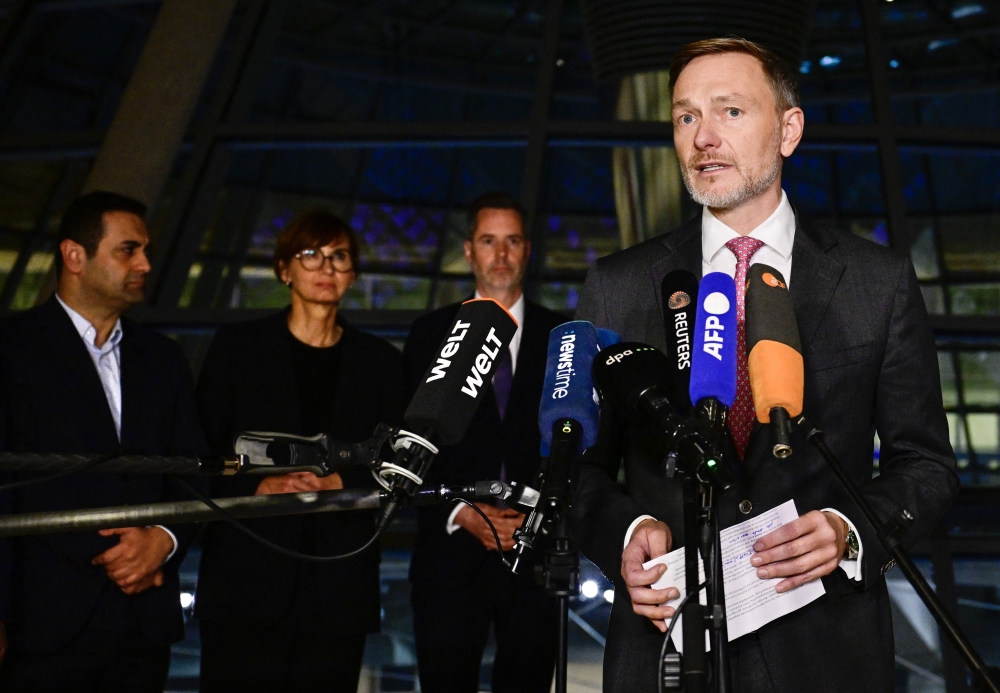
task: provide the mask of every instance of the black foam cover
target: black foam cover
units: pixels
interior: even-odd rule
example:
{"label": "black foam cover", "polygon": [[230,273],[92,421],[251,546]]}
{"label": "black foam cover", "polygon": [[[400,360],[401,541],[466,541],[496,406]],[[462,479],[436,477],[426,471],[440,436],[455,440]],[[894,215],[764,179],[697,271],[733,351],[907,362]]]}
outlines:
{"label": "black foam cover", "polygon": [[751,352],[758,342],[765,340],[775,341],[789,346],[801,354],[801,345],[793,303],[784,278],[780,272],[774,268],[763,264],[754,264],[749,268],[745,297],[745,332],[747,353]]}
{"label": "black foam cover", "polygon": [[456,444],[462,439],[475,412],[489,387],[502,350],[507,349],[517,329],[517,323],[507,310],[493,299],[473,299],[462,304],[448,333],[438,349],[438,354],[427,370],[404,415],[404,419],[407,429],[424,436],[431,434],[442,445]]}
{"label": "black foam cover", "polygon": [[652,423],[647,412],[640,407],[643,394],[653,390],[670,400],[670,359],[654,347],[639,342],[622,342],[600,351],[593,361],[593,375],[594,383],[604,401],[626,421]]}
{"label": "black foam cover", "polygon": [[672,404],[682,414],[688,413],[692,407],[689,394],[691,373],[692,351],[694,342],[693,333],[697,307],[698,281],[690,271],[681,269],[672,272],[665,276],[661,285],[667,357],[670,361]]}

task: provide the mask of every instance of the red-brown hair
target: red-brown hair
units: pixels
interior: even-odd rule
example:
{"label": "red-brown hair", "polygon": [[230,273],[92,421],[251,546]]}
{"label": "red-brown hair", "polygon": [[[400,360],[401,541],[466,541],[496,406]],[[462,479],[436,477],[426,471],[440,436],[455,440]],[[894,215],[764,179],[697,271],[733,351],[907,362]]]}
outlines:
{"label": "red-brown hair", "polygon": [[273,268],[276,276],[281,280],[281,266],[290,264],[295,255],[305,249],[321,248],[329,244],[347,238],[353,271],[357,273],[359,266],[359,242],[355,233],[348,224],[327,209],[314,209],[299,214],[284,228],[277,239],[273,257]]}
{"label": "red-brown hair", "polygon": [[800,105],[797,80],[794,72],[788,64],[771,51],[753,42],[737,37],[704,39],[684,45],[673,56],[669,69],[670,75],[669,86],[672,93],[680,73],[689,63],[698,57],[729,53],[740,53],[752,56],[758,61],[762,68],[773,93],[779,113]]}

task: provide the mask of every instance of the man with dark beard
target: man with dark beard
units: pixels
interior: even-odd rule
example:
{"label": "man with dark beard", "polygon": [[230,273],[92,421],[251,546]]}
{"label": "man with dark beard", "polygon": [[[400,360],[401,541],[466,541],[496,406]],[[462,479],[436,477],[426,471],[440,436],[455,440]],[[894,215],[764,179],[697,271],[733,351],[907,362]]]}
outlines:
{"label": "man with dark beard", "polygon": [[[735,278],[738,313],[738,389],[729,417],[726,446],[742,481],[720,500],[720,525],[726,528],[794,499],[800,518],[759,539],[747,560],[761,579],[775,579],[779,594],[822,579],[825,595],[731,643],[732,684],[737,693],[892,691],[894,658],[891,616],[883,574],[894,564],[817,452],[797,434],[792,458],[776,460],[772,430],[756,424],[746,363],[743,306],[746,276],[751,263],[769,264],[784,275],[793,300],[805,364],[805,413],[826,429],[827,441],[884,521],[907,509],[917,518],[906,538],[907,545],[929,532],[941,518],[959,487],[940,390],[936,353],[921,293],[909,258],[852,235],[798,218],[781,187],[782,162],[795,151],[805,128],[792,70],[768,50],[739,38],[706,40],[680,48],[670,68],[674,140],[685,184],[703,213],[679,229],[598,261],[589,272],[576,317],[618,331],[623,337],[665,349],[661,292],[662,279],[672,271],[724,272]],[[615,581],[620,597],[614,601],[605,656],[604,691],[642,693],[655,692],[663,633],[675,610],[665,605],[678,591],[651,589],[666,567],[643,570],[643,563],[677,547],[683,531],[681,484],[662,473],[663,434],[623,423],[605,437],[582,470],[576,505],[578,538],[585,554]],[[873,480],[873,432],[881,441],[880,474]],[[624,460],[626,486],[615,483]]]}
{"label": "man with dark beard", "polygon": [[[492,623],[497,646],[491,688],[497,693],[547,693],[550,689],[556,654],[557,615],[554,598],[548,597],[533,582],[530,568],[512,576],[502,564],[489,525],[469,507],[460,505],[420,508],[417,540],[410,571],[414,625],[421,689],[426,693],[474,693],[479,690],[480,666]],[[531,484],[540,464],[537,418],[543,382],[549,332],[566,318],[526,299],[521,286],[532,248],[523,231],[524,215],[514,198],[502,193],[489,193],[475,200],[468,213],[468,239],[464,245],[465,257],[476,279],[476,298],[492,298],[505,307],[518,323],[518,330],[500,359],[490,387],[460,444],[441,449],[425,484],[463,484],[488,478]],[[452,304],[431,313],[414,322],[404,350],[405,375],[411,395],[422,380],[461,304]],[[505,552],[513,549],[513,531],[519,527],[524,516],[510,508],[480,502],[479,507],[494,524]]]}
{"label": "man with dark beard", "polygon": [[[141,301],[149,269],[149,241],[143,204],[115,193],[98,191],[74,200],[62,217],[56,253],[59,281],[56,294],[36,308],[5,318],[0,324],[0,429],[4,434],[3,449],[19,452],[102,454],[125,450],[134,454],[198,455],[206,452],[192,394],[192,378],[185,358],[175,342],[122,316],[124,310]],[[183,639],[183,620],[179,602],[178,566],[197,531],[196,525],[170,525],[68,533],[0,540],[0,653],[10,639],[0,674],[0,689],[14,693],[162,692],[168,671],[171,643]],[[161,474],[107,474],[74,475],[4,493],[0,500],[5,512],[55,511],[185,499],[189,497]]]}

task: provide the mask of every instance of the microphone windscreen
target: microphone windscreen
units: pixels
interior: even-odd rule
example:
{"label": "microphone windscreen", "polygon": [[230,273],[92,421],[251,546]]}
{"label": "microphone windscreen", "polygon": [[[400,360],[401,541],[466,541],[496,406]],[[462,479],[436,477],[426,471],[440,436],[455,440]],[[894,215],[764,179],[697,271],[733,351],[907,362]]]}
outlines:
{"label": "microphone windscreen", "polygon": [[793,418],[802,412],[804,391],[804,367],[799,334],[792,299],[783,276],[778,270],[763,264],[754,264],[749,268],[745,298],[745,331],[750,382],[757,419],[763,423],[769,423],[771,407],[784,407]]}
{"label": "microphone windscreen", "polygon": [[661,287],[667,355],[671,362],[674,398],[673,404],[681,413],[687,413],[692,408],[689,395],[691,372],[692,334],[697,304],[698,282],[693,273],[686,270],[675,270],[664,277]]}
{"label": "microphone windscreen", "polygon": [[654,388],[669,399],[670,361],[662,352],[647,344],[635,342],[621,342],[599,352],[593,361],[593,376],[595,385],[602,398],[603,406],[608,406],[625,420],[644,421],[646,417],[639,408],[640,395]]}
{"label": "microphone windscreen", "polygon": [[603,349],[618,343],[621,342],[621,335],[615,331],[605,328],[597,328],[597,338],[601,349]]}
{"label": "microphone windscreen", "polygon": [[493,299],[473,299],[462,304],[434,360],[429,366],[404,415],[406,427],[421,436],[433,431],[441,445],[455,445],[461,440],[494,375],[497,361],[503,350],[507,349],[517,329],[517,323],[507,310]]}
{"label": "microphone windscreen", "polygon": [[582,433],[580,451],[591,447],[596,440],[600,419],[599,407],[596,400],[592,374],[593,359],[601,349],[599,331],[589,321],[572,321],[556,327],[550,333],[538,423],[541,436],[541,456],[548,458],[553,435],[553,424],[560,419],[574,419],[581,425]]}
{"label": "microphone windscreen", "polygon": [[696,403],[704,398],[716,398],[727,407],[731,407],[735,398],[737,385],[737,304],[734,279],[725,273],[715,272],[704,275],[701,281],[698,292],[697,310],[694,325],[694,346],[691,359],[690,401]]}

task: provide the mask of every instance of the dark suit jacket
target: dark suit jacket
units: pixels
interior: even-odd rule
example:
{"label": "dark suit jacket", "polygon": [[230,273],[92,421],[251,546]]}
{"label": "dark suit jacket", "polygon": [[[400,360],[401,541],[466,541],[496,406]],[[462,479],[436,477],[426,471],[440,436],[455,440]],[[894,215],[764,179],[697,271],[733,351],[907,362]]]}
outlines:
{"label": "dark suit jacket", "polygon": [[[942,402],[936,352],[921,293],[909,259],[865,240],[797,218],[790,285],[805,361],[805,413],[826,432],[828,443],[883,519],[906,508],[918,518],[906,539],[910,543],[936,526],[959,488]],[[851,583],[839,568],[823,580],[826,596],[760,629],[759,638],[769,671],[779,691],[892,691],[893,664],[892,623],[883,573],[890,566],[887,553],[816,451],[799,433],[794,437],[794,454],[784,461],[773,458],[770,428],[757,424],[742,465],[742,487],[721,500],[720,520],[725,528],[793,498],[799,514],[832,506],[853,520],[864,546],[863,583]],[[630,523],[641,514],[654,515],[672,527],[675,549],[683,540],[680,484],[661,475],[662,436],[650,431],[630,430],[583,466],[577,501],[577,535],[585,552],[626,595],[620,571],[623,538]],[[576,317],[620,332],[623,338],[665,348],[660,286],[664,275],[679,268],[701,275],[701,216],[675,231],[598,261],[588,274]],[[605,662],[605,691],[656,691],[655,670],[662,637],[645,619],[633,614],[628,598],[614,603]],[[880,475],[873,480],[873,435],[877,429],[881,442]],[[742,500],[750,500],[754,509],[746,516],[736,509]],[[625,489],[615,484],[621,460],[625,467]]]}
{"label": "dark suit jacket", "polygon": [[[526,300],[524,322],[515,373],[504,419],[501,421],[492,386],[488,389],[462,441],[456,445],[443,448],[432,465],[426,484],[462,484],[480,480],[499,478],[501,462],[505,461],[508,480],[531,484],[540,465],[540,438],[537,421],[543,383],[549,331],[567,321],[559,314]],[[409,577],[415,585],[458,587],[470,584],[477,576],[488,553],[479,541],[466,531],[459,531],[449,536],[444,528],[452,506],[443,505],[419,507],[417,538]],[[416,390],[454,320],[461,304],[452,304],[425,315],[413,323],[404,351],[406,380],[410,395]]]}
{"label": "dark suit jacket", "polygon": [[[183,621],[179,603],[178,567],[196,531],[195,524],[168,526],[178,539],[180,549],[164,567],[164,586],[126,597],[91,560],[118,542],[117,537],[102,537],[96,532],[72,533],[21,538],[1,544],[0,564],[12,565],[10,584],[0,584],[0,607],[10,623],[12,647],[31,654],[58,652],[80,633],[104,591],[114,593],[105,603],[123,612],[132,607],[140,616],[146,637],[166,644],[183,638]],[[0,386],[7,451],[99,454],[114,451],[119,445],[111,412],[93,361],[67,313],[53,297],[40,307],[0,320]],[[205,444],[197,419],[188,364],[176,342],[122,317],[123,336],[120,345],[122,401],[121,447],[130,452],[152,454],[205,454]],[[83,473],[16,491],[8,502],[14,512],[60,510],[190,499],[189,494],[162,475]]]}
{"label": "dark suit jacket", "polygon": [[[377,543],[356,557],[324,564],[302,562],[273,553],[226,524],[211,523],[204,537],[196,607],[199,618],[226,622],[236,629],[250,623],[263,628],[289,615],[296,597],[308,604],[318,627],[331,634],[369,633],[379,630],[379,548]],[[196,396],[210,447],[215,454],[232,454],[235,437],[242,431],[275,431],[300,435],[316,431],[304,431],[285,310],[273,316],[220,328],[213,340],[200,375]],[[327,435],[336,440],[358,442],[369,439],[379,422],[399,423],[402,407],[402,363],[399,351],[383,340],[364,333],[341,321],[343,331],[333,419]],[[340,512],[244,521],[252,529],[278,545],[323,556],[348,552],[364,544],[375,531],[372,512]],[[239,476],[215,482],[215,496],[253,495],[262,477]],[[368,468],[355,467],[341,473],[345,487],[377,486]],[[312,547],[302,546],[306,524],[313,523],[315,542]]]}

